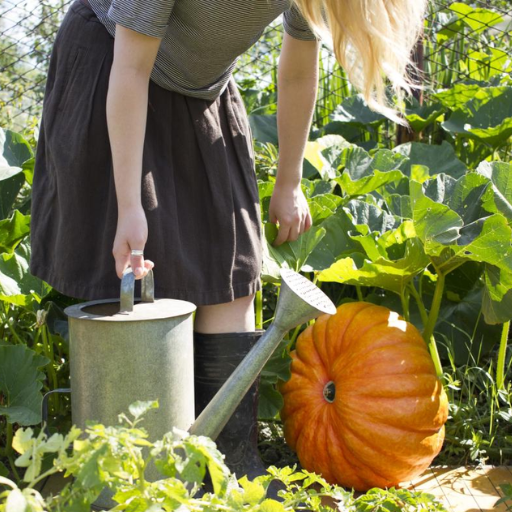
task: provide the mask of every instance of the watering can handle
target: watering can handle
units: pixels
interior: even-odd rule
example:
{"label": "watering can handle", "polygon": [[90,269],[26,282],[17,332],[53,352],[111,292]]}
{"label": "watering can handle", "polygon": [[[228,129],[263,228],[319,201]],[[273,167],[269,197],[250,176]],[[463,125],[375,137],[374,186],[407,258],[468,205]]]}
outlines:
{"label": "watering can handle", "polygon": [[[134,300],[135,276],[131,267],[128,267],[124,272],[121,280],[120,301],[120,313],[133,312]],[[142,280],[141,285],[141,298],[143,302],[154,302],[154,280],[153,271],[151,269]]]}

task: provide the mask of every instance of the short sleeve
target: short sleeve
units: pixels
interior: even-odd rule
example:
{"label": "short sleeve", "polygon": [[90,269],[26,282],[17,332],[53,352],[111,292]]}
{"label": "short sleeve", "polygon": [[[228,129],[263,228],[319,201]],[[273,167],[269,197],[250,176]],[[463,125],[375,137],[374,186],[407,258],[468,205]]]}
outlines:
{"label": "short sleeve", "polygon": [[163,38],[167,30],[171,13],[174,6],[175,0],[113,0],[108,13],[109,18],[114,22],[133,30],[146,35],[159,38]]}
{"label": "short sleeve", "polygon": [[296,5],[294,5],[283,13],[283,23],[285,31],[291,36],[296,39],[313,41],[318,39],[313,32],[305,19]]}

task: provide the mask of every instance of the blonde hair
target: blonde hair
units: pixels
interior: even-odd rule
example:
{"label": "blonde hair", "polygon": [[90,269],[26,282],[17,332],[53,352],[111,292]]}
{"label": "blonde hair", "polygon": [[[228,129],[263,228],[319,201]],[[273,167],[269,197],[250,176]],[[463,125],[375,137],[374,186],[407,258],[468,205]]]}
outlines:
{"label": "blonde hair", "polygon": [[371,108],[385,114],[396,121],[405,124],[386,97],[386,77],[390,80],[393,90],[400,101],[403,97],[404,91],[410,93],[415,86],[408,72],[408,67],[412,66],[411,55],[413,48],[421,33],[428,0],[293,0],[314,31],[321,36],[327,32],[331,33],[335,55],[338,61],[345,70],[351,83],[360,91]]}

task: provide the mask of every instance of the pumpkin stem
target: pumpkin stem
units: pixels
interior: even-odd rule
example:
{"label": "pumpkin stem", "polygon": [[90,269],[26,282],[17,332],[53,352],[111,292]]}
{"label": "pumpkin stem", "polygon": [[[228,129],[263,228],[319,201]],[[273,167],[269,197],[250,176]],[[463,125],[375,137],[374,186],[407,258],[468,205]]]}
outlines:
{"label": "pumpkin stem", "polygon": [[326,401],[330,403],[333,403],[335,398],[336,393],[336,389],[335,384],[333,381],[329,381],[324,387],[323,391],[323,395]]}

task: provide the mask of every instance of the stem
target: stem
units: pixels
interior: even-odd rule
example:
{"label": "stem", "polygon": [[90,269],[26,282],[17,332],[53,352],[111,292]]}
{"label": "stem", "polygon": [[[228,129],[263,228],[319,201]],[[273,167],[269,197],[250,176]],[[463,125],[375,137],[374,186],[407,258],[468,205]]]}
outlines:
{"label": "stem", "polygon": [[35,488],[33,487],[42,480],[49,476],[58,472],[57,467],[53,467],[48,470],[40,475],[27,486],[27,488]]}
{"label": "stem", "polygon": [[[53,367],[54,362],[53,341],[49,332],[46,324],[41,327],[44,350],[45,354],[50,360],[49,364],[47,366],[48,375],[54,389],[58,389],[58,381],[54,366]],[[53,403],[54,415],[60,410],[60,400],[57,392],[50,397],[50,399]]]}
{"label": "stem", "polygon": [[409,293],[407,288],[401,290],[400,296],[402,308],[404,318],[408,323],[410,318],[409,307]]}
{"label": "stem", "polygon": [[20,344],[25,344],[23,340],[20,338],[14,329],[9,321],[9,318],[5,319],[9,329],[9,330],[13,336],[16,341]]}
{"label": "stem", "polygon": [[263,329],[263,290],[258,290],[255,295],[255,326],[257,330]]}
{"label": "stem", "polygon": [[426,327],[428,320],[428,315],[425,307],[421,297],[413,283],[412,280],[409,284],[409,290],[412,295],[414,298],[417,304],[423,325],[424,329]]}
{"label": "stem", "polygon": [[12,450],[13,430],[13,424],[7,421],[6,434],[6,438],[5,455],[9,457],[12,453],[13,449]]}
{"label": "stem", "polygon": [[504,389],[505,373],[506,352],[510,327],[510,321],[503,323],[502,332],[499,349],[497,365],[496,376],[496,382],[498,390]]}
{"label": "stem", "polygon": [[362,293],[361,286],[357,285],[355,286],[357,295],[359,301],[364,301],[364,298]]}
{"label": "stem", "polygon": [[437,280],[432,305],[428,317],[428,319],[423,332],[423,337],[429,348],[436,370],[438,377],[441,377],[443,373],[442,366],[439,355],[435,339],[433,335],[440,309],[444,289],[445,279],[445,275],[439,271],[437,273]]}
{"label": "stem", "polygon": [[21,478],[19,474],[15,465],[14,460],[12,456],[8,456],[9,463],[11,468],[11,470],[16,480],[16,484],[17,483],[21,482]]}

